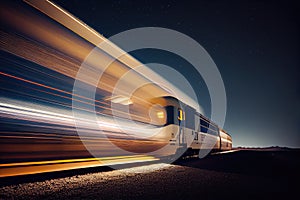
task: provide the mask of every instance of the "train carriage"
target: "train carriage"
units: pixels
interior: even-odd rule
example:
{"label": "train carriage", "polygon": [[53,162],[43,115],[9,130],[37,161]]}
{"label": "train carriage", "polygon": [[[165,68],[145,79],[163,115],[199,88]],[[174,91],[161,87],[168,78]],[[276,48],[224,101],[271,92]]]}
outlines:
{"label": "train carriage", "polygon": [[166,121],[164,134],[169,136],[170,140],[170,145],[176,145],[178,149],[184,149],[185,155],[189,155],[198,154],[199,150],[218,151],[230,150],[232,147],[232,139],[230,135],[216,124],[209,119],[198,112],[190,106],[173,97],[168,96],[159,98],[155,101],[164,107],[166,114]]}

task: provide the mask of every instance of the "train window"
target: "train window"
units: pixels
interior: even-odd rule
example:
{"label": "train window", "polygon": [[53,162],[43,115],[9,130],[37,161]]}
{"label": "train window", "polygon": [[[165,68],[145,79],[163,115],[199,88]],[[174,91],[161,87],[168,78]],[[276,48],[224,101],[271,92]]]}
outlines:
{"label": "train window", "polygon": [[178,108],[178,120],[180,121],[184,120],[184,113],[182,109]]}
{"label": "train window", "polygon": [[206,121],[202,119],[200,119],[200,124],[207,127],[209,126],[209,123]]}
{"label": "train window", "polygon": [[206,133],[207,133],[208,129],[205,127],[201,126],[201,132]]}
{"label": "train window", "polygon": [[206,133],[213,135],[217,135],[217,132],[214,130],[208,129],[208,132]]}
{"label": "train window", "polygon": [[210,128],[214,130],[214,131],[218,131],[218,127],[212,124],[210,124]]}
{"label": "train window", "polygon": [[166,109],[167,117],[167,121],[166,125],[170,124],[174,124],[175,120],[174,122],[174,119],[176,115],[175,113],[176,113],[173,106],[166,106],[165,109]]}

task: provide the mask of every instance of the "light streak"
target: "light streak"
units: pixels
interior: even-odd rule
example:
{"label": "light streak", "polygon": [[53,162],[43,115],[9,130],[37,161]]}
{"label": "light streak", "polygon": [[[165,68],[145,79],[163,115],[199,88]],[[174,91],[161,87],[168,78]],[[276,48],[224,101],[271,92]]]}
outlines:
{"label": "light streak", "polygon": [[[35,122],[40,122],[68,126],[75,127],[75,119],[71,112],[66,110],[59,109],[55,109],[50,107],[32,104],[25,104],[20,101],[13,101],[4,98],[0,98],[0,116],[3,116],[11,118],[25,120]],[[120,124],[116,124],[114,120],[107,117],[102,116],[101,119],[96,121],[98,125],[99,129],[94,129],[94,131],[105,131],[106,135],[110,135],[109,132],[117,132],[124,136],[124,131],[128,137],[146,138],[154,134],[152,132],[157,132],[159,128],[156,128],[152,126],[146,126],[146,127],[138,125],[132,127],[132,123],[128,123],[124,120],[121,125],[122,127],[120,130]],[[81,118],[76,120],[80,120],[80,126],[76,128],[78,128],[90,131],[91,127],[95,127],[95,122],[91,116],[84,113]],[[40,108],[32,108],[37,105]],[[70,114],[61,114],[68,112]],[[9,101],[13,103],[5,103]],[[101,135],[100,133],[97,135]]]}
{"label": "light streak", "polygon": [[235,150],[222,151],[220,152],[212,153],[212,155],[224,154],[236,152],[241,151],[237,149]]}
{"label": "light streak", "polygon": [[[63,93],[65,94],[72,95],[72,93],[43,84],[29,80],[19,77],[9,74],[5,73],[0,71],[0,75],[6,76],[12,78],[28,83],[42,87],[48,89]],[[94,103],[89,102],[77,99],[78,98],[74,99],[74,100],[81,103],[97,107],[98,108],[102,108],[107,110],[111,110],[110,105],[110,104],[106,102],[93,99],[85,97],[86,96],[76,95],[74,93],[74,96],[87,100],[96,102],[107,106],[101,106]],[[134,114],[131,114],[131,116],[141,120],[143,121],[147,121],[147,119],[146,117]],[[42,91],[43,92],[45,93],[52,94],[52,95],[62,97],[66,99],[72,100],[72,98],[70,97],[64,96],[57,94],[51,93],[46,91]],[[127,98],[126,100],[122,99],[120,102],[125,105],[129,104],[133,104],[131,100]],[[94,110],[88,110],[80,108],[77,109],[81,110],[85,110],[90,112],[94,112]],[[123,113],[128,114],[120,110],[115,110],[115,112],[119,113]],[[128,104],[123,102],[127,100]],[[38,89],[34,89],[33,87],[33,90],[37,90]],[[101,113],[97,112],[95,112],[99,114]],[[40,91],[42,90],[38,90],[39,91]],[[77,107],[72,107],[75,108]]]}
{"label": "light streak", "polygon": [[[81,158],[90,156],[82,142],[87,140],[91,148],[106,152],[106,155],[114,155],[114,149],[108,146],[108,141],[129,149],[129,150],[153,148],[165,144],[164,138],[158,138],[152,137],[154,132],[161,129],[153,125],[148,111],[153,105],[149,100],[143,97],[151,98],[170,94],[164,89],[151,82],[151,74],[135,71],[127,78],[122,81],[123,86],[128,88],[136,84],[149,83],[151,86],[132,96],[125,94],[123,99],[116,100],[112,94],[114,90],[123,94],[123,90],[113,88],[119,79],[127,72],[142,64],[72,15],[50,1],[26,0],[28,4],[37,8],[54,19],[59,23],[42,17],[25,6],[24,10],[5,5],[1,10],[0,16],[5,28],[0,30],[0,48],[7,56],[0,72],[1,78],[1,93],[12,95],[7,98],[0,98],[0,117],[6,121],[0,131],[1,147],[1,161],[0,168],[1,174],[19,175],[106,165],[158,160],[157,158],[144,155],[129,157]],[[95,58],[87,62],[88,68],[84,75],[86,80],[80,80],[86,85],[96,87],[101,100],[74,94],[65,84],[72,85],[81,64],[93,48],[103,40],[106,44],[100,48]],[[111,105],[114,101],[135,107],[129,115],[137,125],[132,125],[127,117],[114,116],[121,122],[117,125],[111,115]],[[111,57],[116,60],[104,71],[105,61],[110,61]],[[72,108],[71,100],[79,102],[80,106]],[[100,71],[104,73],[99,83],[96,75]],[[79,112],[80,116],[75,119],[71,109]],[[78,136],[76,130],[84,131],[84,135]],[[16,162],[21,160],[33,160],[39,160],[33,162]],[[120,110],[114,110],[119,114],[127,114]],[[158,113],[157,118],[165,117]],[[31,99],[35,103],[28,103]],[[9,163],[11,159],[17,161]],[[46,72],[40,69],[47,68]],[[57,73],[62,74],[56,78]],[[10,68],[12,63],[15,68]],[[61,78],[66,76],[68,80]],[[13,100],[21,98],[25,100]],[[35,65],[39,65],[36,70]],[[95,112],[91,108],[95,107]]]}
{"label": "light streak", "polygon": [[73,159],[62,160],[46,161],[32,162],[14,163],[0,164],[0,177],[5,177],[22,175],[33,174],[48,172],[65,170],[85,168],[94,167],[114,165],[143,162],[155,161],[159,159],[151,156],[140,155],[135,156],[119,156],[111,157],[95,158]]}

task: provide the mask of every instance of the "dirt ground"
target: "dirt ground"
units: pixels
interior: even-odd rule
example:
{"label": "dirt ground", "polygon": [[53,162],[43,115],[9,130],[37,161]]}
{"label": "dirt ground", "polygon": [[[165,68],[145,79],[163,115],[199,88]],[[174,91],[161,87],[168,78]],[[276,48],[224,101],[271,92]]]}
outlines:
{"label": "dirt ground", "polygon": [[288,199],[297,194],[296,184],[300,177],[299,172],[300,167],[299,160],[300,150],[271,150],[267,151],[257,150],[242,150],[237,152],[209,156],[203,159],[196,159],[182,160],[172,164],[165,164],[159,163],[136,167],[118,170],[113,170],[106,167],[95,169],[89,169],[48,174],[42,174],[35,176],[22,177],[6,179],[0,179],[1,183],[0,192],[0,199],[221,199],[276,199],[280,198]]}

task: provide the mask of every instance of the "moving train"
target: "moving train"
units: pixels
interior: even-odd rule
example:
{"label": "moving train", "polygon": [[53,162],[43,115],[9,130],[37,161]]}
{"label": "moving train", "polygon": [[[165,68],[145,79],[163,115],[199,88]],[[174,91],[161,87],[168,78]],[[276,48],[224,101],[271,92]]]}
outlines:
{"label": "moving train", "polygon": [[[125,144],[115,140],[116,138],[113,136],[106,135],[113,144],[129,152],[151,154],[151,153],[161,149],[162,150],[152,154],[159,157],[176,155],[176,158],[198,155],[200,150],[202,150],[206,156],[210,152],[231,150],[232,146],[232,138],[228,133],[208,118],[196,111],[196,109],[172,96],[160,96],[147,101],[145,100],[137,106],[138,103],[133,100],[134,103],[127,105],[129,110],[130,115],[122,118],[122,114],[114,113],[114,117],[119,117],[123,120],[132,120],[136,123],[139,123],[143,126],[151,125],[150,131],[154,131],[154,135],[145,135],[143,129],[139,129],[139,125],[135,129],[140,130],[135,134],[133,133],[134,137],[125,137],[123,134],[119,139],[126,141],[127,140],[135,141],[135,143]],[[112,118],[111,113],[103,111],[100,113],[107,113]],[[130,133],[130,131],[126,131],[125,132]]]}
{"label": "moving train", "polygon": [[[157,111],[157,118],[163,118],[164,120],[159,122],[164,126],[164,130],[161,134],[171,143],[168,145],[173,145],[177,147],[177,151],[184,156],[188,156],[195,155],[199,154],[199,150],[206,150],[207,152],[224,151],[232,149],[232,139],[230,135],[224,130],[217,125],[208,118],[198,112],[192,107],[186,104],[174,97],[170,96],[166,96],[164,97],[157,98],[151,102],[153,102],[161,106],[162,106],[161,111]],[[182,150],[184,152],[179,152]]]}
{"label": "moving train", "polygon": [[[163,87],[161,82],[153,80],[156,76],[154,72],[144,73],[136,69],[143,64],[128,54],[124,54],[122,50],[94,30],[66,11],[49,1],[27,0],[21,3],[10,2],[1,6],[0,19],[3,25],[0,29],[0,34],[3,41],[0,45],[0,56],[2,61],[0,67],[1,84],[0,115],[0,142],[1,146],[0,155],[0,177],[87,167],[154,160],[174,155],[181,156],[197,155],[201,150],[214,151],[230,150],[232,146],[232,139],[230,135],[216,124],[201,114],[186,100],[190,97],[182,95],[178,98]],[[115,119],[119,119],[124,126],[119,127],[113,123]],[[81,83],[78,88],[73,88],[75,79]],[[84,71],[81,77],[76,76],[79,70]],[[73,94],[80,89],[84,90],[82,94]],[[95,89],[96,94],[91,95],[87,92]],[[96,114],[99,120],[89,120]],[[96,46],[102,42],[108,44],[101,47]],[[97,74],[100,70],[102,76],[100,80]],[[85,61],[86,69],[82,70],[82,65]],[[131,122],[137,123],[138,127],[133,127]],[[107,68],[106,63],[113,61]],[[116,146],[125,152],[116,150]],[[87,58],[93,52],[91,59]],[[115,86],[120,82],[119,87]]]}

